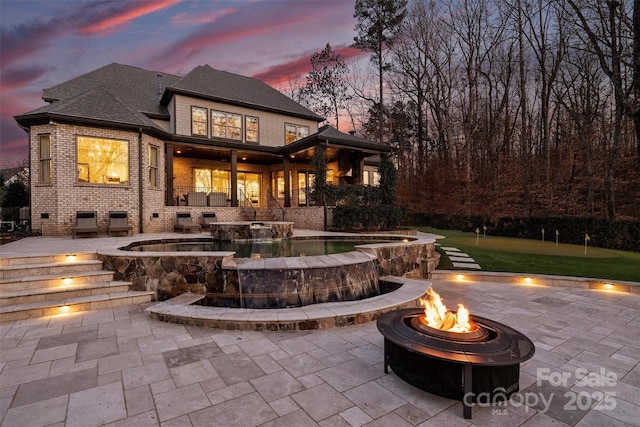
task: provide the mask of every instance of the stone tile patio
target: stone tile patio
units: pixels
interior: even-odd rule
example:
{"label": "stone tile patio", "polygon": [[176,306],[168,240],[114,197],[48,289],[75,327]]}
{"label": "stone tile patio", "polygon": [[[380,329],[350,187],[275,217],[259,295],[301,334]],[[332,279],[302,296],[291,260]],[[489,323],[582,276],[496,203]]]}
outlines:
{"label": "stone tile patio", "polygon": [[[571,287],[435,280],[431,283],[451,307],[462,301],[475,314],[501,321],[521,331],[536,343],[536,355],[521,367],[520,392],[504,405],[476,404],[471,421],[462,417],[462,403],[426,393],[383,371],[383,339],[374,322],[356,326],[312,331],[280,332],[230,331],[167,323],[151,319],[144,304],[58,316],[44,317],[0,324],[0,414],[2,426],[296,426],[548,426],[639,426],[640,418],[640,294],[601,291]],[[90,244],[115,238],[81,239],[85,247]],[[0,248],[0,256],[7,256],[6,248]]]}

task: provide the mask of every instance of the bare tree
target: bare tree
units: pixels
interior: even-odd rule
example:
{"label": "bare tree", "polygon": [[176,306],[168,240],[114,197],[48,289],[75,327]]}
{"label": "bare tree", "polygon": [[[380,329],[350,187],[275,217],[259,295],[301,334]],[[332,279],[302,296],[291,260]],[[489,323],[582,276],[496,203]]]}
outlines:
{"label": "bare tree", "polygon": [[[566,0],[578,18],[580,25],[587,37],[586,43],[598,58],[600,66],[609,79],[614,91],[615,103],[614,126],[610,159],[605,180],[605,188],[607,196],[607,217],[612,220],[616,218],[614,180],[618,161],[621,138],[622,117],[624,113],[635,121],[636,141],[640,153],[640,28],[640,2],[634,0],[633,18],[629,19],[630,11],[626,9],[626,3],[615,0],[584,2],[579,3],[574,0]],[[626,56],[625,52],[631,52],[631,57]]]}
{"label": "bare tree", "polygon": [[345,108],[347,102],[351,98],[348,94],[348,88],[346,76],[348,70],[340,54],[332,50],[328,43],[322,51],[314,53],[311,57],[311,61],[312,69],[307,76],[306,86],[302,88],[301,92],[303,96],[309,99],[310,105],[314,111],[325,117],[333,116],[335,119],[335,127],[339,128],[339,123],[340,111]]}

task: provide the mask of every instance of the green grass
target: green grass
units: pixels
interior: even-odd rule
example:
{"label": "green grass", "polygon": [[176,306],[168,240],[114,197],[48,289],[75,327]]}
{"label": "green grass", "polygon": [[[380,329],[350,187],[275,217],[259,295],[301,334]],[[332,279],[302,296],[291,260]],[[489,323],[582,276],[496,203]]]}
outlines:
{"label": "green grass", "polygon": [[[414,227],[420,231],[442,235],[447,238],[436,241],[442,246],[455,247],[468,254],[486,271],[560,275],[640,282],[640,253],[606,249],[588,246],[586,256],[584,245],[555,244],[555,235],[548,241],[501,237],[480,234],[478,240],[475,233],[427,228],[423,227]],[[443,251],[439,250],[442,256],[438,269],[452,269],[453,267]]]}

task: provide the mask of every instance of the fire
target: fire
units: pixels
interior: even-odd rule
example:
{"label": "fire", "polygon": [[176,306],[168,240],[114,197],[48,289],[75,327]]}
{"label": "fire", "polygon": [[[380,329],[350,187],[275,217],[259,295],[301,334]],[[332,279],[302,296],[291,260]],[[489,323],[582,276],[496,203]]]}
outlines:
{"label": "fire", "polygon": [[458,304],[458,308],[457,313],[453,313],[447,309],[438,293],[431,288],[428,289],[426,298],[421,298],[420,302],[424,307],[424,319],[427,325],[432,328],[450,332],[469,332],[473,330],[469,318],[469,312],[462,304]]}

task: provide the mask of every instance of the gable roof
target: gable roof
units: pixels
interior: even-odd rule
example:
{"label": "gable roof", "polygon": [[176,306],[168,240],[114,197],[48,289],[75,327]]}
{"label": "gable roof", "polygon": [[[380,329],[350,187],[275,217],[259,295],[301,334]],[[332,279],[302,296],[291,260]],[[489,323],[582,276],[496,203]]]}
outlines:
{"label": "gable roof", "polygon": [[364,151],[379,152],[388,152],[392,151],[392,147],[385,143],[373,141],[342,132],[330,125],[324,125],[316,133],[287,145],[282,149],[285,153],[289,154],[315,145],[319,142],[325,142],[333,145],[358,148]]}
{"label": "gable roof", "polygon": [[82,118],[89,121],[98,122],[108,122],[121,125],[156,127],[156,124],[145,115],[138,111],[130,107],[124,102],[119,99],[110,91],[103,87],[99,87],[61,101],[55,102],[28,113],[30,116],[38,116],[45,115],[54,119],[69,118]]}
{"label": "gable roof", "polygon": [[257,79],[214,69],[208,65],[196,67],[183,78],[168,87],[163,96],[162,103],[166,105],[174,92],[197,97],[250,107],[255,109],[285,113],[303,118],[318,121],[324,120],[324,118],[316,114],[265,83]]}
{"label": "gable roof", "polygon": [[156,72],[122,64],[113,63],[47,89],[43,90],[43,99],[48,102],[53,102],[73,98],[98,88],[105,88],[115,97],[135,111],[164,116],[168,115],[166,108],[159,103],[160,95],[165,86],[173,84],[181,78],[174,75]]}
{"label": "gable roof", "polygon": [[226,103],[246,106],[256,109],[275,112],[316,121],[323,121],[321,117],[259,80],[213,69],[209,66],[198,66],[184,77],[156,72],[122,64],[113,63],[44,90],[43,99],[51,104],[15,117],[21,125],[27,126],[34,121],[44,121],[48,119],[81,119],[92,122],[110,122],[116,125],[132,125],[163,131],[151,118],[169,119],[167,104],[175,92],[203,99],[218,100]]}

